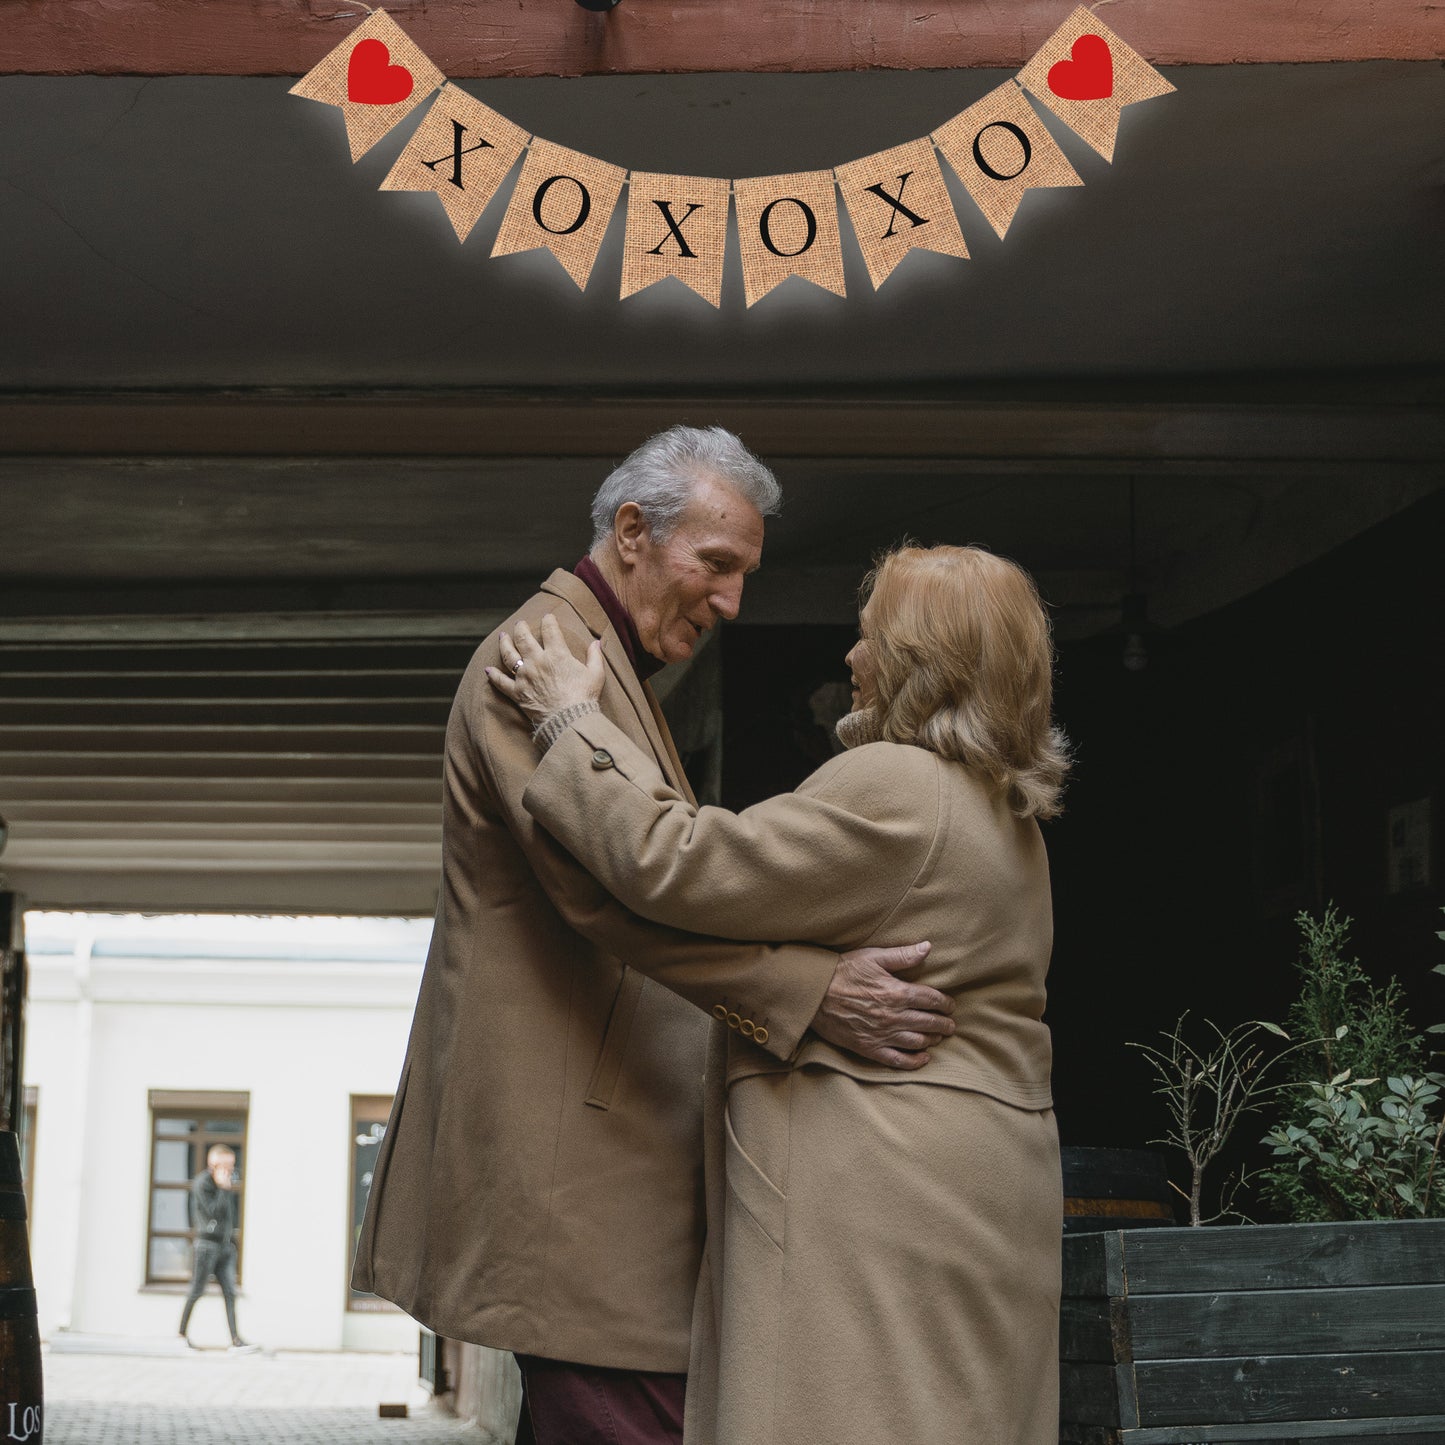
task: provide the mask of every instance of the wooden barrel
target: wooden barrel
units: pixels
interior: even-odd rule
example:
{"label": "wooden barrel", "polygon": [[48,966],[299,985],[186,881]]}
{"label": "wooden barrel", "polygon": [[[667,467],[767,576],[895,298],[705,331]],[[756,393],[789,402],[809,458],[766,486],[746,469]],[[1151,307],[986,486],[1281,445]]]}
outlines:
{"label": "wooden barrel", "polygon": [[42,1379],[40,1341],[27,1235],[27,1215],[16,1135],[12,1132],[0,1131],[0,1440],[17,1445],[42,1445]]}
{"label": "wooden barrel", "polygon": [[1172,1193],[1162,1155],[1152,1150],[1081,1147],[1061,1148],[1064,1190],[1064,1231],[1070,1233],[1123,1228],[1176,1225]]}

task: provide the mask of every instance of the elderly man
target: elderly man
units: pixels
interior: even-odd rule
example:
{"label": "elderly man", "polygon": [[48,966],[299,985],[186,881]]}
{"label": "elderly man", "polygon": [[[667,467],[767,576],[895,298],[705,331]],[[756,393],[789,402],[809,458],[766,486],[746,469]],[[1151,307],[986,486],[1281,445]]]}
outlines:
{"label": "elderly man", "polygon": [[[893,1067],[917,1067],[925,1047],[952,1030],[947,996],[892,976],[920,962],[922,948],[835,953],[803,944],[744,945],[652,926],[622,907],[527,815],[520,800],[539,757],[524,719],[488,686],[484,670],[501,662],[496,631],[482,643],[461,681],[446,730],[443,885],[404,1067],[375,1171],[355,1265],[354,1286],[389,1298],[441,1335],[513,1351],[523,1372],[525,1403],[519,1439],[543,1445],[638,1445],[679,1440],[691,1309],[702,1247],[701,1079],[710,1017],[723,1018],[767,1052],[787,1059],[810,1027],[834,1043]],[[497,632],[553,614],[579,657],[597,637],[609,672],[600,705],[689,797],[680,762],[647,678],[663,664],[689,658],[703,632],[738,613],[744,579],[760,562],[764,517],[776,513],[781,495],[771,472],[725,430],[676,427],[647,441],[610,475],[593,501],[594,546],[573,572],[558,570]]]}

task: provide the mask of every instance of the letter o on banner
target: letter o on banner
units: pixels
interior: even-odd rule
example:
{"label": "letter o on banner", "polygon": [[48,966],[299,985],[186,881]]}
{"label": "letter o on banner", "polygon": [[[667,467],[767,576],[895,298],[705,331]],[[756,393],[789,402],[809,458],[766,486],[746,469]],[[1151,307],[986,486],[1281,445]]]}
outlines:
{"label": "letter o on banner", "polygon": [[532,139],[492,249],[492,256],[504,256],[542,246],[551,251],[580,290],[585,289],[627,175],[626,170],[539,138]]}
{"label": "letter o on banner", "polygon": [[[778,197],[770,202],[762,211],[759,220],[760,237],[765,247],[775,256],[790,258],[803,254],[812,247],[817,237],[817,218],[813,210],[801,199],[794,197]],[[785,213],[785,226],[787,232],[796,232],[796,220],[801,219],[804,230],[802,242],[791,250],[778,246],[774,235],[772,217],[777,208],[785,204],[798,207],[798,215]]]}
{"label": "letter o on banner", "polygon": [[[553,235],[569,235],[579,230],[585,225],[591,210],[591,196],[583,182],[572,176],[558,174],[550,177],[538,186],[533,198],[532,207],[533,216],[538,226]],[[574,220],[568,225],[557,227],[549,225],[543,215],[543,209],[552,187],[561,181],[568,181],[578,188],[578,208]]]}
{"label": "letter o on banner", "polygon": [[[1015,179],[1026,170],[1032,158],[1032,146],[1026,133],[1019,125],[1007,120],[996,120],[983,127],[975,136],[972,147],[974,160],[980,169],[994,180],[1003,181]],[[1003,129],[1016,139],[1022,151],[1022,161],[1014,171],[1003,171],[995,168],[984,156],[982,145],[984,134],[993,129]]]}

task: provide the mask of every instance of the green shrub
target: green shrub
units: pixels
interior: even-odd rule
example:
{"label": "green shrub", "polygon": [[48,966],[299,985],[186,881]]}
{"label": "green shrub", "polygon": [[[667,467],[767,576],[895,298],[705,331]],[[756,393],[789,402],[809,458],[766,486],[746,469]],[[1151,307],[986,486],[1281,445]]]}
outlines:
{"label": "green shrub", "polygon": [[1290,1061],[1295,1083],[1288,1112],[1265,1136],[1277,1162],[1260,1176],[1266,1200],[1294,1221],[1445,1216],[1445,1181],[1436,1177],[1444,1120],[1440,1117],[1445,1075],[1429,1071],[1425,1037],[1410,1026],[1399,980],[1375,986],[1355,958],[1345,956],[1350,920],[1329,907],[1320,921],[1301,912],[1300,993],[1288,1016],[1292,1032],[1313,1042]]}

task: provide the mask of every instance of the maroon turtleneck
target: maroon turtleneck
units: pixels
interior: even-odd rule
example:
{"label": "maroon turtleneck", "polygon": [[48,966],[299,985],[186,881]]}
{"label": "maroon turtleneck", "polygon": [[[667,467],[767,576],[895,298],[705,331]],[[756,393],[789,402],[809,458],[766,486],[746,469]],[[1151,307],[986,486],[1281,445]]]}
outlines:
{"label": "maroon turtleneck", "polygon": [[573,570],[575,575],[589,587],[602,607],[623,645],[638,677],[645,682],[665,665],[644,649],[631,616],[589,555],[583,557]]}

